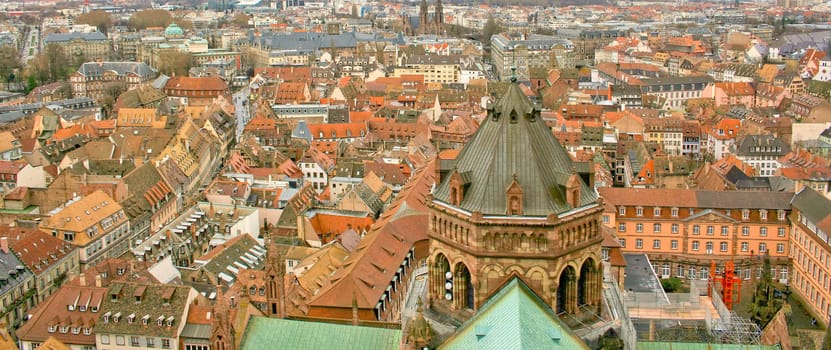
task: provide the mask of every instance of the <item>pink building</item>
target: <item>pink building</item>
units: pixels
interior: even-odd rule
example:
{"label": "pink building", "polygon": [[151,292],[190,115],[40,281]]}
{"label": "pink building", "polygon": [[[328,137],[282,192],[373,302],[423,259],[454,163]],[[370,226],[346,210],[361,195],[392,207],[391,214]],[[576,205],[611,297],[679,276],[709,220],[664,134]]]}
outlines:
{"label": "pink building", "polygon": [[714,98],[716,107],[726,105],[730,106],[737,105],[743,105],[748,109],[753,107],[756,93],[754,88],[750,83],[742,82],[718,82],[707,86],[704,90],[702,98]]}

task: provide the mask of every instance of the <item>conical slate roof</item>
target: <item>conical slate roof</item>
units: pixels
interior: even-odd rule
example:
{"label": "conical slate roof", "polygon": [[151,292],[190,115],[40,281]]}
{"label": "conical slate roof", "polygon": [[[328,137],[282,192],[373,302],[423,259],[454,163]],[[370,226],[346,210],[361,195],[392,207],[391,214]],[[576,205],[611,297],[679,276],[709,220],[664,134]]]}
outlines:
{"label": "conical slate roof", "polygon": [[523,191],[522,216],[546,216],[552,213],[559,214],[573,209],[566,199],[566,185],[570,178],[576,178],[580,187],[580,207],[594,203],[597,199],[596,192],[588,187],[576,174],[570,157],[540,117],[540,112],[523,93],[515,81],[508,88],[505,94],[489,109],[487,118],[458,156],[454,168],[437,188],[434,194],[434,200],[450,204],[450,180],[457,172],[465,184],[461,202],[458,207],[470,212],[479,212],[485,215],[507,215],[507,205],[506,191],[515,179]]}

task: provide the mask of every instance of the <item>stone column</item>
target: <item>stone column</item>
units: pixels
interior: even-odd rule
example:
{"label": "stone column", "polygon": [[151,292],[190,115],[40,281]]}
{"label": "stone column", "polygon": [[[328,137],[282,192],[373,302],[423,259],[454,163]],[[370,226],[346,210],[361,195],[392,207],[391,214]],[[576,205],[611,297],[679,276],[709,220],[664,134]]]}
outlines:
{"label": "stone column", "polygon": [[566,297],[565,310],[572,315],[576,314],[577,308],[577,282],[576,278],[575,273],[570,271],[567,276]]}

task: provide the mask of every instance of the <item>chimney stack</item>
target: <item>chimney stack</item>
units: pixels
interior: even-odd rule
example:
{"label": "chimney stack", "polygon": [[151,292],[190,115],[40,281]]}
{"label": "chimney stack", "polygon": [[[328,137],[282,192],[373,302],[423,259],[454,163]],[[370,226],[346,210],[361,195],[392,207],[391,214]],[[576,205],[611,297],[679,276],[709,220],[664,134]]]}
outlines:
{"label": "chimney stack", "polygon": [[80,286],[85,287],[86,285],[86,281],[85,274],[83,273],[81,273],[79,277],[79,282]]}
{"label": "chimney stack", "polygon": [[9,251],[8,237],[0,237],[0,250],[4,251],[2,252],[8,255]]}
{"label": "chimney stack", "polygon": [[97,274],[95,278],[95,286],[98,287],[102,287],[102,278],[100,274]]}

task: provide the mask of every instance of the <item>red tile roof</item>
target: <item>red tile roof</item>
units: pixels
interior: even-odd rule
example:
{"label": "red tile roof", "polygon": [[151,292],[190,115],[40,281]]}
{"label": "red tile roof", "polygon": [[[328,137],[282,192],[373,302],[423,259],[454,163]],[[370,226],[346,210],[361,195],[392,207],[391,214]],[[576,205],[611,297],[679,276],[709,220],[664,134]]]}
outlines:
{"label": "red tile roof", "polygon": [[28,268],[38,275],[57,263],[67,255],[75,251],[75,248],[70,244],[58,238],[39,230],[14,227],[3,226],[0,229],[0,236],[4,237],[8,237],[10,247]]}

